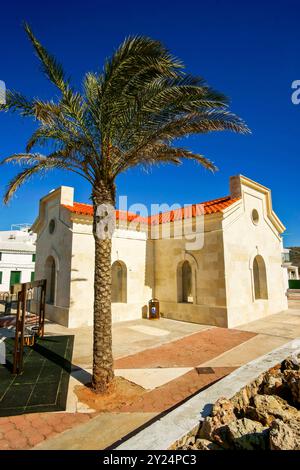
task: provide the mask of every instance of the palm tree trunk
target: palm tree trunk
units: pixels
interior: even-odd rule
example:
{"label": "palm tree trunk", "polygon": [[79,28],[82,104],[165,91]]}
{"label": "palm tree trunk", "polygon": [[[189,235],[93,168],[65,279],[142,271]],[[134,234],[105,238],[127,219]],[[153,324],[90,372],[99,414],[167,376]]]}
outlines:
{"label": "palm tree trunk", "polygon": [[114,218],[115,195],[113,186],[110,187],[101,180],[93,189],[93,194],[92,194],[94,210],[93,227],[93,232],[95,243],[95,260],[94,283],[94,315],[93,338],[93,372],[92,385],[95,392],[100,393],[105,392],[114,377],[112,347],[112,329],[111,306],[111,263],[112,231],[104,229],[108,219],[112,216],[111,210]]}

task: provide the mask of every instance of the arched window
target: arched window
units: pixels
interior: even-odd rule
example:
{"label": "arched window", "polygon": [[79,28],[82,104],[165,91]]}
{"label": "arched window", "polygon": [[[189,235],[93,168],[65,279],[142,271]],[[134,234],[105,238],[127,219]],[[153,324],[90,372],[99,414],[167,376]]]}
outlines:
{"label": "arched window", "polygon": [[54,304],[55,303],[56,281],[56,267],[54,258],[51,256],[49,256],[46,261],[45,270],[45,276],[47,281],[46,294],[46,303],[50,304]]}
{"label": "arched window", "polygon": [[267,299],[268,297],[267,283],[266,270],[265,263],[263,259],[260,255],[258,255],[254,258],[253,265],[253,272],[254,292],[255,300],[260,299]]}
{"label": "arched window", "polygon": [[115,261],[112,265],[112,296],[111,301],[117,303],[127,303],[127,269],[125,263],[119,261]]}
{"label": "arched window", "polygon": [[178,302],[189,303],[193,303],[193,297],[192,274],[192,269],[190,263],[186,260],[179,264],[177,271],[178,298]]}

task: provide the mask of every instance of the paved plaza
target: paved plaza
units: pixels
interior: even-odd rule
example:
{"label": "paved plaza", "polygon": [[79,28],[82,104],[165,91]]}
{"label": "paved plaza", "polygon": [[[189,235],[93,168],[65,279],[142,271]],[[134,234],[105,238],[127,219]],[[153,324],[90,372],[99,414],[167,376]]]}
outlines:
{"label": "paved plaza", "polygon": [[113,324],[113,344],[116,375],[123,378],[140,387],[142,392],[138,398],[121,404],[111,405],[109,412],[99,412],[88,404],[78,400],[74,389],[91,380],[92,350],[92,328],[88,327],[75,330],[68,329],[49,322],[46,328],[46,335],[62,335],[66,334],[75,336],[71,374],[66,411],[60,412],[26,414],[0,418],[0,449],[102,449],[114,445],[129,434],[166,413],[200,391],[224,377],[237,368],[259,357],[300,336],[300,301],[293,301],[287,311],[233,329],[229,329],[163,319],[154,321],[142,320]]}

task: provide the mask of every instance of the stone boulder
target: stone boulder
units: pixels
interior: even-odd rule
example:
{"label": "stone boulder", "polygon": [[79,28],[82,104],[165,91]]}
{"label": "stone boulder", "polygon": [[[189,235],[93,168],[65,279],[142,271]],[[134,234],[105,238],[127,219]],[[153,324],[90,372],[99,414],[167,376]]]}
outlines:
{"label": "stone boulder", "polygon": [[300,362],[299,355],[297,356],[292,356],[283,361],[281,367],[282,370],[300,370]]}
{"label": "stone boulder", "polygon": [[233,405],[231,401],[227,399],[222,397],[222,398],[218,399],[213,406],[211,414],[212,417],[215,417],[219,419],[222,424],[225,424],[233,419],[235,419],[234,409]]}
{"label": "stone boulder", "polygon": [[245,409],[249,406],[250,402],[250,398],[252,397],[252,393],[249,387],[245,387],[242,389],[232,397],[231,401],[237,414],[239,415],[244,413]]}
{"label": "stone boulder", "polygon": [[269,439],[270,450],[300,450],[300,421],[292,419],[288,422],[284,422],[276,418],[272,423],[270,428]]}
{"label": "stone boulder", "polygon": [[190,449],[195,450],[224,450],[221,446],[215,443],[205,439],[201,439],[197,438],[194,445],[190,447]]}
{"label": "stone boulder", "polygon": [[270,426],[273,421],[278,418],[284,421],[288,421],[292,419],[299,419],[300,413],[297,409],[291,406],[283,399],[277,396],[273,395],[261,395],[257,394],[253,399],[254,405],[249,407],[246,412],[247,417],[258,421],[264,425]]}
{"label": "stone boulder", "polygon": [[284,393],[285,385],[284,380],[284,376],[281,370],[280,365],[277,367],[275,367],[271,369],[265,374],[262,385],[261,386],[260,393],[265,394],[275,394],[280,396],[280,395]]}
{"label": "stone boulder", "polygon": [[299,405],[300,403],[300,370],[285,370],[284,373],[284,377],[286,382],[287,382],[289,390],[290,390],[292,397],[294,403]]}
{"label": "stone boulder", "polygon": [[232,397],[231,401],[234,407],[234,409],[238,417],[242,417],[246,409],[249,405],[254,396],[256,396],[259,392],[261,390],[264,379],[264,374],[261,374],[257,379],[246,386],[237,393]]}
{"label": "stone boulder", "polygon": [[210,441],[214,441],[222,445],[223,441],[223,432],[227,424],[236,419],[234,412],[234,407],[230,400],[223,398],[219,398],[213,406],[211,416],[207,417],[203,422],[199,431],[198,436],[201,439],[209,440]]}
{"label": "stone boulder", "polygon": [[228,441],[231,445],[230,447],[241,450],[253,450],[257,449],[266,450],[268,447],[268,428],[263,426],[260,422],[254,421],[246,418],[242,418],[232,422],[228,424],[226,432]]}
{"label": "stone boulder", "polygon": [[194,436],[186,436],[179,442],[177,442],[177,444],[174,448],[178,450],[223,450],[222,447],[217,444],[206,439],[197,438]]}
{"label": "stone boulder", "polygon": [[187,450],[191,448],[195,443],[196,438],[194,437],[196,436],[186,436],[177,443],[178,447],[179,448],[183,450]]}

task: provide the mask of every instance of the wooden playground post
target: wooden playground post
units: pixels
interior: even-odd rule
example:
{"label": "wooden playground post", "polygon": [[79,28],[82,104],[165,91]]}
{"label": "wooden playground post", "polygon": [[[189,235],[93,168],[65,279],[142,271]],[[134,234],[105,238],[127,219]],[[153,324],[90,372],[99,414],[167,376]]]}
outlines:
{"label": "wooden playground post", "polygon": [[41,280],[32,282],[15,285],[13,288],[20,289],[17,294],[17,308],[15,332],[15,337],[13,361],[13,374],[20,374],[23,369],[23,356],[24,344],[25,322],[26,318],[27,296],[28,289],[41,288],[39,299],[38,297],[39,306],[36,312],[39,317],[37,336],[42,337],[44,336],[45,307],[46,287],[46,280]]}
{"label": "wooden playground post", "polygon": [[44,335],[44,330],[45,314],[45,310],[46,286],[46,281],[42,284],[41,289],[39,303],[39,330],[38,335],[41,337],[45,336]]}
{"label": "wooden playground post", "polygon": [[20,333],[20,326],[21,322],[20,320],[21,300],[21,296],[22,292],[18,292],[17,297],[17,310],[16,319],[15,330],[16,328],[15,335],[14,351],[13,360],[13,374],[17,374],[18,372],[18,368],[20,352],[20,337],[19,339]]}

